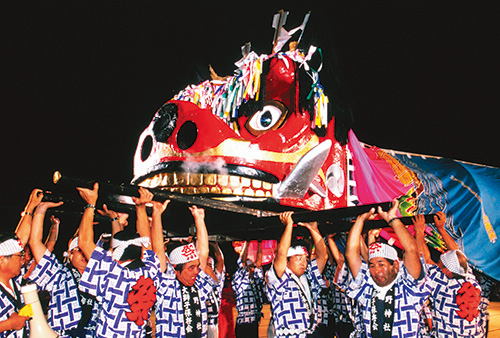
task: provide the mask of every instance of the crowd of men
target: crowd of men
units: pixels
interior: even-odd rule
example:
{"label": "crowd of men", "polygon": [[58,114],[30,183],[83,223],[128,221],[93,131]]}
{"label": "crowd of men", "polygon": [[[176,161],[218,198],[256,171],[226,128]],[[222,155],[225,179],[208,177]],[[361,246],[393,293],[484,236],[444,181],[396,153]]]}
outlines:
{"label": "crowd of men", "polygon": [[[15,232],[0,235],[0,337],[29,337],[31,316],[20,314],[24,305],[20,285],[33,282],[48,295],[47,324],[61,337],[233,337],[257,337],[264,303],[270,303],[271,317],[267,335],[273,337],[486,337],[488,321],[488,298],[484,283],[482,288],[464,254],[445,228],[446,215],[441,211],[434,216],[434,222],[448,249],[435,262],[425,241],[425,219],[421,214],[413,218],[414,236],[397,216],[398,204],[396,199],[390,210],[373,209],[357,217],[350,230],[344,248],[339,249],[336,234],[321,234],[316,222],[296,224],[308,230],[308,235],[298,240],[294,233],[293,211],[285,212],[279,216],[284,228],[271,265],[263,270],[261,242],[257,246],[255,260],[248,259],[249,242],[245,242],[238,259],[236,272],[227,278],[224,256],[216,243],[209,242],[204,209],[194,206],[189,207],[196,229],[196,237],[193,241],[171,243],[164,241],[162,216],[169,204],[168,200],[162,203],[153,200],[153,194],[145,188],[139,188],[139,196],[132,198],[137,208],[135,229],[125,228],[127,218],[105,206],[97,212],[111,220],[111,236],[103,236],[95,243],[93,225],[99,191],[97,182],[92,189],[76,188],[86,205],[77,231],[69,242],[64,262],[59,261],[53,252],[59,221],[51,216],[52,227],[47,240],[43,241],[43,225],[48,209],[59,207],[63,202],[44,202],[42,190],[33,190]],[[379,237],[380,230],[363,232],[364,222],[381,217],[394,232],[403,249],[397,249]],[[232,313],[224,310],[223,294],[228,289],[233,291],[237,311],[236,324],[232,324]],[[150,216],[145,205],[152,206]]]}

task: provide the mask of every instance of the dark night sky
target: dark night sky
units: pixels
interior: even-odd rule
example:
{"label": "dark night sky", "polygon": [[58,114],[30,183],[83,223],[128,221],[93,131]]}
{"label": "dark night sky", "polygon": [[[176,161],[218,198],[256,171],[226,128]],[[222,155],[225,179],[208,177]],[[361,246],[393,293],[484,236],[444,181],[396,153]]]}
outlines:
{"label": "dark night sky", "polygon": [[32,187],[50,188],[50,180],[54,169],[73,176],[109,180],[116,183],[129,182],[132,176],[132,157],[140,134],[160,106],[188,84],[198,82],[197,71],[211,63],[219,74],[231,75],[240,56],[240,46],[250,40],[256,53],[270,53],[273,31],[271,27],[272,15],[282,8],[290,12],[287,30],[299,24],[309,9],[312,13],[305,35],[325,50],[325,59],[334,57],[329,52],[334,51],[344,91],[350,95],[355,122],[354,130],[360,141],[381,147],[423,154],[436,155],[500,167],[498,119],[500,108],[500,22],[495,2],[376,2],[328,1],[327,5],[291,6],[272,1],[230,2],[213,1],[201,7],[194,2],[173,4],[169,1],[59,1],[16,2],[0,3],[0,99],[3,184],[0,205],[14,207],[16,213],[22,210]]}

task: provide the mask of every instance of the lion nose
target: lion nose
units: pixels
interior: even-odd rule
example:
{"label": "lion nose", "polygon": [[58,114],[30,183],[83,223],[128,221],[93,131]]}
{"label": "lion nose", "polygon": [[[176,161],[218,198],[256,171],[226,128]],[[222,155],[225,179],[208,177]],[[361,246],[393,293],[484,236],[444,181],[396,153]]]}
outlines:
{"label": "lion nose", "polygon": [[198,129],[196,124],[192,121],[186,121],[178,130],[176,139],[178,147],[183,150],[189,149],[195,142],[197,138],[198,134]]}

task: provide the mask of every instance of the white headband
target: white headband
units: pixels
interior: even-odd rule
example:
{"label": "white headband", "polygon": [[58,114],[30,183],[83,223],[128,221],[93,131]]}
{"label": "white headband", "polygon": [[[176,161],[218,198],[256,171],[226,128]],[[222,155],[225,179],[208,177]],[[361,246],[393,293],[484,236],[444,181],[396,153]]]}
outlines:
{"label": "white headband", "polygon": [[76,237],[69,243],[68,248],[68,252],[70,252],[76,248],[78,247],[78,238],[80,237]]}
{"label": "white headband", "polygon": [[297,246],[291,247],[288,249],[287,255],[287,258],[296,255],[308,255],[308,253],[307,249],[303,246],[299,246],[301,245]]}
{"label": "white headband", "polygon": [[445,267],[453,273],[463,276],[465,275],[465,272],[463,268],[460,264],[457,254],[458,250],[450,250],[446,252],[442,254],[441,253],[440,259]]}
{"label": "white headband", "polygon": [[124,241],[113,238],[113,246],[114,248],[112,258],[117,261],[121,258],[126,248],[132,245],[140,247],[141,245],[144,246],[149,246],[150,241],[150,237],[138,237],[140,238],[136,238]]}
{"label": "white headband", "polygon": [[380,257],[387,259],[394,260],[392,261],[398,260],[397,251],[391,246],[384,243],[379,242],[375,242],[370,245],[369,250],[369,261],[373,258]]}
{"label": "white headband", "polygon": [[189,244],[178,247],[173,250],[172,251],[169,256],[170,263],[174,265],[182,264],[193,261],[199,258],[196,248],[194,244],[195,243],[189,243]]}
{"label": "white headband", "polygon": [[5,241],[0,244],[0,256],[9,256],[17,253],[23,251],[24,248],[20,240],[11,238]]}

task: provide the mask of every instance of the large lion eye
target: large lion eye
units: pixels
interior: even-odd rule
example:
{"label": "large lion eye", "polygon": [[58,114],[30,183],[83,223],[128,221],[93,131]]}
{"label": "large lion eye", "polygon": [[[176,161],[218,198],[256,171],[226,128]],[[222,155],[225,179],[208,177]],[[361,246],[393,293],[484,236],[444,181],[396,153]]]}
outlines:
{"label": "large lion eye", "polygon": [[246,123],[246,127],[250,133],[256,136],[260,135],[270,130],[274,130],[281,126],[287,114],[287,110],[284,105],[276,101],[272,101],[265,104],[262,110],[255,113],[248,119]]}

